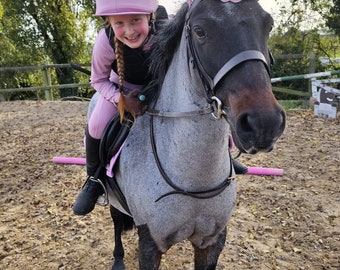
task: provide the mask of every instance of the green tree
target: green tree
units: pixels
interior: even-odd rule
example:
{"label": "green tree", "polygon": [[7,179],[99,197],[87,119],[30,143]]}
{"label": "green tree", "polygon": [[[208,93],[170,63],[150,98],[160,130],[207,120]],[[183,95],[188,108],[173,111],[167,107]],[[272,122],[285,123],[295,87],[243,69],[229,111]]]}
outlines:
{"label": "green tree", "polygon": [[310,29],[324,27],[326,15],[329,14],[332,3],[327,0],[276,0],[275,1],[279,7],[279,12],[280,14],[277,19],[276,27],[283,29],[288,29],[294,27],[297,29]]}
{"label": "green tree", "polygon": [[334,31],[336,35],[340,36],[340,0],[301,0],[274,0],[280,7],[280,16],[281,20],[279,24],[280,27],[294,25],[297,29],[302,27],[312,29],[310,28],[322,27],[326,26],[330,29]]}
{"label": "green tree", "polygon": [[329,12],[330,13],[326,15],[326,23],[327,27],[328,27],[334,31],[336,35],[340,38],[340,0],[333,0],[333,6],[330,8]]}
{"label": "green tree", "polygon": [[[292,27],[285,32],[278,31],[269,39],[269,46],[273,55],[276,56],[275,63],[272,68],[271,73],[271,77],[280,77],[292,75],[309,73],[309,63],[310,59],[307,47],[308,34],[300,31],[297,29]],[[296,80],[294,81],[288,81],[277,83],[275,83],[275,86],[302,91],[308,91],[308,82],[305,80]],[[295,99],[297,96],[292,96],[282,93],[276,93],[276,97],[279,99]]]}
{"label": "green tree", "polygon": [[[274,56],[278,56],[275,64],[272,69],[272,77],[278,77],[302,74],[313,72],[323,71],[326,69],[337,69],[338,67],[334,64],[330,67],[326,67],[322,66],[319,60],[322,57],[335,58],[339,52],[339,39],[333,37],[325,27],[326,23],[326,15],[331,13],[332,5],[329,1],[319,0],[305,0],[301,1],[291,0],[275,0],[281,7],[280,12],[280,16],[276,17],[276,26],[269,41],[269,46]],[[275,86],[294,89],[307,92],[309,89],[309,81],[303,80],[298,80],[275,83]],[[290,96],[286,94],[279,93],[275,95],[280,99],[293,99],[297,96]],[[311,55],[315,55],[315,62],[311,66]],[[295,54],[299,57],[290,57]]]}
{"label": "green tree", "polygon": [[[1,57],[1,65],[9,66],[14,65],[36,65],[46,61],[50,61],[54,64],[62,64],[75,62],[82,63],[90,61],[91,50],[90,49],[93,38],[88,36],[94,24],[94,19],[92,15],[94,11],[94,5],[93,1],[85,0],[26,0],[20,1],[4,0],[0,0],[0,3],[3,8],[3,14],[0,25],[1,35],[0,45]],[[59,84],[73,83],[77,81],[74,72],[71,68],[61,68],[56,71],[56,79]],[[59,91],[61,97],[77,94],[77,89],[63,89]]]}

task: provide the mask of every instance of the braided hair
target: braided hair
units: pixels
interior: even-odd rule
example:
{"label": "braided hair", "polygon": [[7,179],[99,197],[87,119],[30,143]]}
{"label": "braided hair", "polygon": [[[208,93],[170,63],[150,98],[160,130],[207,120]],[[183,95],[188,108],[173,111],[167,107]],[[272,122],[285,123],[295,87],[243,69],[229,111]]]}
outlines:
{"label": "braided hair", "polygon": [[124,66],[123,47],[123,43],[120,41],[115,37],[114,38],[114,42],[115,50],[117,65],[117,70],[119,78],[119,88],[120,94],[118,102],[118,109],[120,116],[121,122],[124,118],[125,104],[122,92],[124,87],[124,81],[125,77],[124,70]]}

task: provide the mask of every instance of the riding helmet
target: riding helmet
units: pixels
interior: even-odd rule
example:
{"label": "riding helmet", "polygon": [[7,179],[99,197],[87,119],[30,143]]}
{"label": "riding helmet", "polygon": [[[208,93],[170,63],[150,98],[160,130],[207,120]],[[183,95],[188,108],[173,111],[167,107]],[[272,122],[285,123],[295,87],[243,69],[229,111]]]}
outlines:
{"label": "riding helmet", "polygon": [[158,0],[96,0],[96,12],[93,16],[107,16],[114,15],[135,14],[150,14],[156,11],[158,4]]}

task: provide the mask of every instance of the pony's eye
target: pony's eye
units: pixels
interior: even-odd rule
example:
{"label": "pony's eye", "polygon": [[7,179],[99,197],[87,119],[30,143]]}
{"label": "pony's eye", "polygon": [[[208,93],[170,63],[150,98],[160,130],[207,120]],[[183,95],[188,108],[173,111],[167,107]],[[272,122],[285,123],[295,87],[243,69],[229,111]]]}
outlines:
{"label": "pony's eye", "polygon": [[206,37],[206,33],[205,32],[201,27],[195,26],[194,26],[193,30],[196,35],[199,39],[202,39]]}

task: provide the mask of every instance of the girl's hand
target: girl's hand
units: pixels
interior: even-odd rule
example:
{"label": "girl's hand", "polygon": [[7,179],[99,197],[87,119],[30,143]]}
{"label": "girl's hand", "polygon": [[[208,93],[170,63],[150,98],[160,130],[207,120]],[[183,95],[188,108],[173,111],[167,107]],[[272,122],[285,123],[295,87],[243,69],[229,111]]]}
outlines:
{"label": "girl's hand", "polygon": [[123,96],[124,100],[124,106],[125,110],[129,112],[133,115],[143,115],[147,108],[147,106],[146,102],[140,100],[139,96],[140,90],[136,89],[134,90],[133,90],[129,93],[128,94]]}

